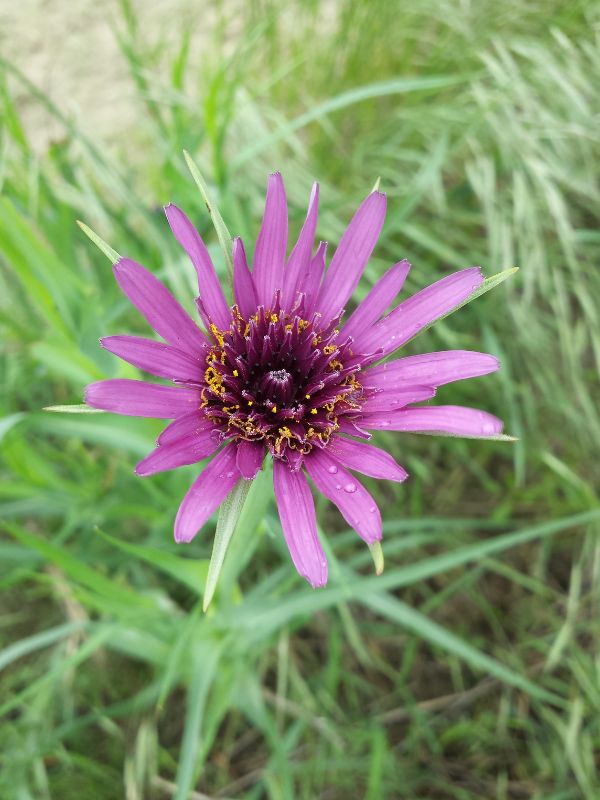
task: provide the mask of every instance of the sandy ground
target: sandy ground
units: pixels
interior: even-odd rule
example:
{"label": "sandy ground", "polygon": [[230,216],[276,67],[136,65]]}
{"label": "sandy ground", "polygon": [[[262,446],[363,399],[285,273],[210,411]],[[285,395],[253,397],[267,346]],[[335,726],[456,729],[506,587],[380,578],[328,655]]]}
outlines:
{"label": "sandy ground", "polygon": [[[125,59],[116,40],[115,30],[124,30],[124,21],[117,0],[0,0],[0,52],[3,58],[16,65],[28,78],[86,131],[107,140],[124,127],[134,124],[137,105],[133,101],[135,91]],[[195,35],[201,31],[200,21],[205,22],[211,6],[203,0],[133,0],[144,41],[161,41],[180,34],[183,24],[194,24]],[[38,103],[11,77],[11,88],[18,98],[28,134],[37,149],[43,149],[52,139],[64,135],[60,124],[51,120]]]}

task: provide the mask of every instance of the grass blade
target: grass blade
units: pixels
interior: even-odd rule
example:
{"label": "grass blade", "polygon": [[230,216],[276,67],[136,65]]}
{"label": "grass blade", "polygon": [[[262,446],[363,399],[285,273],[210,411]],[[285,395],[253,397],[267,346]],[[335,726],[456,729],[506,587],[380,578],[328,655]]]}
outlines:
{"label": "grass blade", "polygon": [[209,195],[208,187],[197,166],[187,151],[183,150],[184,157],[191,174],[200,191],[203,200],[211,217],[224,256],[227,269],[231,279],[233,279],[232,244],[232,238],[224,222],[218,209],[211,201]]}

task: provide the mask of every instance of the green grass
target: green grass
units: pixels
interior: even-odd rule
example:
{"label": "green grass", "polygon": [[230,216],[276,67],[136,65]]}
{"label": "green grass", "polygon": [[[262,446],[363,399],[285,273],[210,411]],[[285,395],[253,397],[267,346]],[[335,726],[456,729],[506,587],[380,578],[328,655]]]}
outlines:
{"label": "green grass", "polygon": [[[77,118],[28,83],[19,64],[3,62],[0,82],[0,316],[2,351],[0,442],[0,799],[5,800],[94,800],[213,797],[286,799],[595,800],[598,796],[600,694],[597,681],[599,532],[598,476],[600,327],[598,94],[600,57],[593,34],[599,11],[592,1],[391,3],[387,0],[285,3],[272,0],[215,4],[206,22],[174,17],[169,32],[147,27],[138,8],[123,0],[111,24],[131,77],[116,90],[135,101],[137,123],[102,141],[86,123],[85,108]],[[379,178],[388,195],[389,217],[357,296],[363,296],[388,264],[406,256],[413,264],[408,289],[420,288],[451,269],[480,263],[488,276],[518,264],[518,274],[409,344],[410,353],[454,347],[490,350],[502,359],[501,373],[442,389],[440,401],[480,406],[504,418],[516,444],[401,435],[379,437],[412,475],[404,486],[369,484],[384,510],[386,572],[376,578],[368,551],[321,497],[317,511],[332,568],[329,586],[315,593],[296,576],[286,553],[265,472],[256,482],[228,554],[213,605],[204,616],[202,601],[216,520],[188,547],[172,543],[172,517],[197,467],[138,480],[132,467],[151,447],[160,425],[150,420],[41,412],[44,406],[80,403],[84,384],[103,377],[137,375],[97,346],[99,335],[146,330],[117,289],[107,260],[75,223],[81,219],[115,250],[140,260],[162,277],[190,311],[192,271],[172,240],[160,206],[171,200],[187,209],[207,240],[225,280],[226,264],[200,194],[186,167],[183,148],[198,162],[229,231],[255,239],[268,170],[282,169],[288,190],[292,231],[298,229],[313,178],[321,181],[323,208],[318,233],[334,245],[357,203]],[[40,153],[24,118],[34,104],[63,132]]]}

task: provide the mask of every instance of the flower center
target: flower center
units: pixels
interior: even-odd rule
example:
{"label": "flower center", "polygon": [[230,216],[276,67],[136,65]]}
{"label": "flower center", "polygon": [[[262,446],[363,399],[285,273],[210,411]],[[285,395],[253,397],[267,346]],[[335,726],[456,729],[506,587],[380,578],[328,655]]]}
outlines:
{"label": "flower center", "polygon": [[300,466],[303,456],[314,447],[324,447],[334,432],[339,430],[345,418],[349,421],[359,413],[362,404],[363,390],[357,378],[362,359],[351,353],[351,338],[343,340],[333,322],[321,328],[319,315],[315,314],[310,320],[302,317],[302,301],[290,312],[282,311],[276,293],[271,309],[260,307],[250,319],[244,319],[235,305],[232,309],[231,326],[225,331],[211,325],[213,344],[206,358],[206,368],[201,389],[201,405],[205,414],[220,429],[223,439],[244,439],[264,442],[274,457],[287,460],[294,469]]}

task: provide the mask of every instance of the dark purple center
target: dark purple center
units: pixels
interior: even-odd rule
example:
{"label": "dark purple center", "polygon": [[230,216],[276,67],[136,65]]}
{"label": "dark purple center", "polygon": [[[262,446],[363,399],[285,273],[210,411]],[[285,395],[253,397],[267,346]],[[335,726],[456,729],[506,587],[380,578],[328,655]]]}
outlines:
{"label": "dark purple center", "polygon": [[314,446],[322,448],[342,425],[357,416],[362,404],[363,390],[357,376],[363,359],[351,352],[352,339],[340,337],[335,320],[321,328],[319,315],[315,313],[309,321],[302,316],[302,300],[290,313],[281,309],[277,293],[270,310],[260,306],[250,319],[243,319],[236,305],[232,309],[232,321],[227,331],[211,326],[213,344],[206,358],[207,365],[201,390],[203,412],[221,429],[223,437],[265,442],[274,457],[284,459],[295,467]]}

